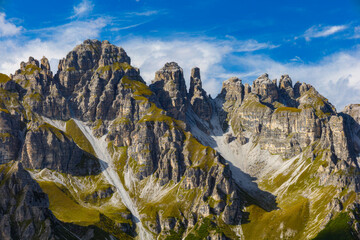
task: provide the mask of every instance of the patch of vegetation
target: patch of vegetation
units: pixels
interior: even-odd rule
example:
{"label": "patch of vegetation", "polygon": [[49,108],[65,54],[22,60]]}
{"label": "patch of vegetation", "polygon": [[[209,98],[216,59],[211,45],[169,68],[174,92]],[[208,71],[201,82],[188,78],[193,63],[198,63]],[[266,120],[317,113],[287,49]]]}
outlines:
{"label": "patch of vegetation", "polygon": [[[99,227],[103,230],[117,236],[120,239],[128,239],[130,236],[121,231],[119,227],[120,224],[129,224],[131,228],[133,223],[131,219],[124,218],[132,213],[120,202],[113,202],[111,197],[104,198],[90,199],[92,201],[88,201],[88,196],[100,191],[105,190],[112,186],[106,180],[103,174],[83,176],[73,176],[70,174],[62,173],[47,169],[41,170],[43,171],[32,170],[35,176],[37,181],[44,192],[48,194],[50,204],[50,208],[58,219],[66,222],[70,222],[84,226],[95,225]],[[49,179],[57,179],[55,180],[49,181]]]}
{"label": "patch of vegetation", "polygon": [[320,231],[316,237],[312,240],[340,240],[338,239],[345,240],[354,240],[358,239],[352,234],[353,230],[349,223],[350,222],[350,218],[348,214],[349,213],[340,213],[337,217],[329,222],[322,231]]}
{"label": "patch of vegetation", "polygon": [[3,112],[9,114],[9,111],[6,109],[0,108],[0,112]]}
{"label": "patch of vegetation", "polygon": [[106,65],[106,66],[99,67],[96,71],[97,72],[101,73],[101,74],[105,72],[107,72],[111,70],[111,66],[110,65]]}
{"label": "patch of vegetation", "polygon": [[185,231],[185,229],[184,228],[180,228],[178,231],[178,232],[173,231],[175,230],[170,230],[170,235],[165,238],[165,240],[177,240],[182,239],[183,235]]}
{"label": "patch of vegetation", "polygon": [[5,83],[9,81],[10,81],[10,77],[8,75],[0,73],[0,83]]}
{"label": "patch of vegetation", "polygon": [[41,125],[36,129],[35,129],[36,131],[43,130],[52,132],[58,139],[63,140],[65,136],[66,137],[67,137],[62,131],[51,125],[47,123],[44,123]]}
{"label": "patch of vegetation", "polygon": [[93,129],[96,130],[100,128],[103,123],[102,119],[98,119],[95,121],[95,125]]}
{"label": "patch of vegetation", "polygon": [[133,239],[133,237],[127,234],[120,230],[121,229],[117,226],[117,222],[113,220],[102,214],[100,214],[100,221],[95,225],[98,226],[100,228],[116,237],[118,239],[122,239],[126,240],[129,239]]}
{"label": "patch of vegetation", "polygon": [[76,123],[72,118],[71,120],[67,121],[66,124],[66,133],[70,136],[71,136],[74,141],[80,148],[96,157],[96,154],[91,144],[83,133],[79,128]]}
{"label": "patch of vegetation", "polygon": [[25,96],[25,97],[30,99],[34,101],[38,101],[38,102],[42,100],[42,95],[40,93],[36,92],[31,92],[31,93]]}
{"label": "patch of vegetation", "polygon": [[215,155],[215,150],[214,150],[210,147],[202,145],[198,140],[193,137],[190,133],[186,133],[185,147],[184,147],[189,153],[189,157],[192,163],[192,167],[197,168],[205,169],[209,170],[212,165],[213,167]]}
{"label": "patch of vegetation", "polygon": [[[155,222],[157,214],[161,211],[162,218],[174,217],[175,218],[182,219],[182,214],[180,213],[188,212],[198,199],[201,194],[200,189],[194,189],[186,190],[179,187],[179,185],[166,192],[166,195],[160,196],[158,200],[153,202],[143,202],[143,209],[141,209],[140,214],[144,214],[144,220],[147,220]],[[174,184],[171,180],[165,187],[169,188]]]}
{"label": "patch of vegetation", "polygon": [[40,73],[41,69],[42,68],[37,67],[36,65],[30,64],[26,66],[24,71],[21,72],[21,74],[25,75],[29,75],[34,73],[35,71],[39,71]]}
{"label": "patch of vegetation", "polygon": [[139,123],[146,122],[164,122],[171,128],[175,127],[176,124],[173,118],[166,115],[165,116],[165,112],[161,109],[160,109],[153,103],[151,103],[151,107],[148,110],[147,115],[146,115],[139,120]]}
{"label": "patch of vegetation", "polygon": [[153,94],[153,93],[146,84],[136,80],[131,80],[128,76],[124,76],[121,80],[122,85],[123,83],[124,88],[127,88],[132,90],[134,95],[137,96],[149,96]]}
{"label": "patch of vegetation", "polygon": [[309,202],[307,198],[302,197],[298,197],[298,199],[281,205],[279,210],[274,210],[270,212],[267,212],[256,205],[252,205],[246,208],[246,212],[250,212],[250,222],[242,225],[244,233],[245,239],[278,239],[281,234],[288,232],[288,236],[284,236],[285,238],[292,239],[301,239],[305,228],[309,218]]}
{"label": "patch of vegetation", "polygon": [[280,107],[276,109],[275,112],[276,113],[281,112],[285,112],[283,111],[288,112],[292,112],[299,113],[303,110],[297,108],[289,107]]}
{"label": "patch of vegetation", "polygon": [[100,67],[95,71],[98,72],[102,74],[105,72],[112,70],[112,71],[123,70],[125,71],[126,70],[134,68],[129,64],[125,62],[116,62],[112,64]]}
{"label": "patch of vegetation", "polygon": [[116,63],[112,64],[112,67],[114,71],[119,70],[121,69],[125,71],[126,70],[134,68],[129,64],[126,62],[114,62]]}
{"label": "patch of vegetation", "polygon": [[118,175],[120,179],[124,185],[125,187],[124,174],[124,170],[127,162],[128,156],[127,151],[128,147],[127,146],[121,147],[117,147],[113,145],[113,142],[109,142],[108,145],[108,150],[114,160],[114,166],[116,167]]}
{"label": "patch of vegetation", "polygon": [[241,108],[246,109],[252,110],[253,109],[262,109],[264,110],[268,108],[267,106],[263,104],[258,101],[252,100],[253,99],[249,99],[245,101],[241,106]]}
{"label": "patch of vegetation", "polygon": [[5,141],[6,143],[7,138],[10,138],[11,136],[11,134],[6,132],[7,133],[0,133],[0,138],[4,144]]}
{"label": "patch of vegetation", "polygon": [[113,122],[113,124],[118,125],[128,124],[131,123],[130,119],[125,117],[120,117],[116,118]]}
{"label": "patch of vegetation", "polygon": [[76,71],[75,67],[68,67],[66,70],[67,72]]}
{"label": "patch of vegetation", "polygon": [[58,219],[64,222],[70,222],[75,223],[79,225],[86,226],[96,223],[100,221],[100,217],[99,212],[93,209],[84,207],[77,203],[74,199],[69,196],[70,195],[66,189],[58,186],[53,182],[45,181],[38,181],[39,184],[43,191],[48,195],[50,204],[49,208],[54,214]]}
{"label": "patch of vegetation", "polygon": [[207,237],[211,234],[218,234],[225,235],[227,238],[232,239],[239,239],[239,238],[232,230],[230,225],[223,223],[220,219],[217,224],[210,219],[210,217],[206,217],[201,220],[195,225],[193,230],[186,236],[185,240],[202,240],[207,239]]}

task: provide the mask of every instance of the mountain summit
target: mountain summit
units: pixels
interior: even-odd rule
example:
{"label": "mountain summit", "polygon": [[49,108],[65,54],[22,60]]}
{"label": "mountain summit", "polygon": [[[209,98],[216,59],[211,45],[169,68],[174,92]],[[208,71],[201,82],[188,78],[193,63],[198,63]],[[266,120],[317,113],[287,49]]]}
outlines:
{"label": "mountain summit", "polygon": [[360,143],[360,105],[348,105],[343,112],[337,112],[333,105],[310,85],[293,81],[288,75],[281,76],[279,84],[264,73],[250,85],[235,77],[224,81],[221,93],[213,100],[202,87],[200,69],[196,67],[191,70],[189,92],[186,86],[182,68],[175,62],[167,63],[157,72],[150,86],[146,85],[137,68],[131,66],[131,61],[125,50],[106,41],[86,40],[61,59],[55,76],[50,70],[49,61],[44,57],[40,61],[30,57],[28,61],[20,63],[20,69],[10,76],[0,74],[0,191],[0,239],[250,239],[356,239],[360,237],[359,177]]}

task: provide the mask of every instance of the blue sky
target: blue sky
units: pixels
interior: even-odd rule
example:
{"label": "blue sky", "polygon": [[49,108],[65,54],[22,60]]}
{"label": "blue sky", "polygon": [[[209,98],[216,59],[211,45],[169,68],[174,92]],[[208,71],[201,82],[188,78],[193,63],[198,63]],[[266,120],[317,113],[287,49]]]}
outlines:
{"label": "blue sky", "polygon": [[62,58],[77,44],[88,38],[105,39],[124,48],[132,60],[133,65],[140,67],[143,78],[150,83],[155,71],[162,67],[166,61],[177,61],[183,68],[187,81],[191,67],[200,66],[204,88],[214,96],[221,90],[221,82],[232,76],[236,76],[249,83],[264,72],[268,72],[271,78],[280,78],[281,74],[289,74],[294,83],[298,81],[311,83],[340,110],[349,103],[360,103],[360,49],[359,45],[360,33],[360,1],[351,0],[335,1],[278,1],[247,1],[213,0],[201,1],[129,0],[125,1],[119,0],[100,1],[96,0],[62,1],[12,1],[0,0],[0,72],[11,74],[18,68],[21,61],[26,61],[29,56],[40,58],[44,55],[50,59],[52,70],[56,72],[58,60]]}

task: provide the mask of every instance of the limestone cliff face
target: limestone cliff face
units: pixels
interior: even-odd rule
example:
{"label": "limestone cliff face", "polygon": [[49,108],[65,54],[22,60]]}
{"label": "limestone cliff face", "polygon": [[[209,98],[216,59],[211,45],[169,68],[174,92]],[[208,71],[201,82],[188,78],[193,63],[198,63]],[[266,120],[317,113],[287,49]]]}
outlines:
{"label": "limestone cliff face", "polygon": [[[182,69],[175,63],[169,63],[156,73],[154,82],[149,88],[141,78],[139,70],[130,65],[130,59],[123,49],[115,46],[106,41],[86,40],[60,61],[58,72],[53,76],[46,58],[39,61],[32,58],[26,63],[21,63],[20,69],[1,84],[0,130],[3,137],[1,164],[17,160],[26,168],[49,196],[50,205],[44,205],[44,210],[50,208],[58,219],[65,222],[82,221],[90,232],[95,230],[90,223],[117,238],[132,238],[137,235],[152,237],[160,236],[164,238],[174,234],[185,236],[209,220],[215,225],[229,224],[240,225],[245,198],[232,178],[232,174],[224,159],[214,150],[199,143],[186,128],[186,110],[192,108],[207,122],[211,116],[211,102],[202,88],[199,72],[193,71],[191,98],[189,102]],[[56,202],[58,198],[82,212],[84,207],[89,210],[76,216],[60,203]],[[217,233],[214,228],[209,236],[225,238],[224,229]],[[49,232],[53,231],[57,223],[49,226]],[[159,196],[152,189],[159,189]],[[104,140],[104,146],[97,145]],[[81,231],[74,226],[74,231]]]}
{"label": "limestone cliff face", "polygon": [[[358,198],[359,186],[360,118],[358,105],[350,105],[338,114],[333,106],[308,83],[294,83],[288,75],[281,76],[279,83],[264,73],[249,86],[236,77],[224,81],[221,93],[213,100],[203,88],[199,68],[192,68],[188,92],[182,68],[175,62],[167,63],[157,72],[151,85],[147,86],[123,49],[106,41],[86,40],[71,51],[59,64],[58,70],[54,76],[45,57],[39,61],[31,57],[11,76],[0,75],[0,194],[12,193],[0,201],[1,238],[34,238],[45,239],[72,238],[60,234],[64,228],[82,239],[116,238],[121,239],[182,239],[246,239],[279,238],[308,239],[316,236],[329,222],[346,213],[354,231],[360,233]],[[301,221],[294,220],[292,216],[297,216]]]}
{"label": "limestone cliff face", "polygon": [[[240,136],[244,131],[249,130],[257,136],[258,141],[264,149],[266,149],[275,154],[283,154],[286,159],[300,153],[305,148],[320,139],[322,126],[327,121],[325,117],[335,113],[332,105],[324,98],[311,86],[303,84],[299,86],[298,83],[293,89],[291,79],[286,75],[282,76],[278,87],[275,81],[271,81],[266,73],[254,81],[251,91],[244,92],[245,87],[239,79],[236,84],[228,84],[235,81],[231,78],[224,84],[222,92],[217,98],[224,103],[219,111],[225,111],[228,121],[221,119],[222,122],[228,122],[232,127],[235,134]],[[232,86],[236,86],[235,91],[239,96],[234,95]]]}
{"label": "limestone cliff face", "polygon": [[64,173],[70,173],[73,175],[79,176],[91,175],[100,173],[100,165],[98,159],[80,148],[75,143],[70,136],[48,124],[44,124],[35,129],[31,130],[27,132],[24,141],[21,154],[21,161],[26,168],[33,169],[43,169],[45,168]]}

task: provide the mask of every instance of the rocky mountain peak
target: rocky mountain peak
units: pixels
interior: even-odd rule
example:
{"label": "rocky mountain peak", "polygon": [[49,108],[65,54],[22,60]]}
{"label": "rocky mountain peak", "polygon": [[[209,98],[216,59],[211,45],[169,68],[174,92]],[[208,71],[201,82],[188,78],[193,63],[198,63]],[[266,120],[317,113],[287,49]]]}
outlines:
{"label": "rocky mountain peak", "polygon": [[219,96],[220,97],[226,101],[235,101],[239,100],[242,101],[244,97],[244,85],[242,84],[242,80],[236,77],[232,77],[227,80],[223,82],[222,88],[221,92]]}
{"label": "rocky mountain peak", "polygon": [[191,78],[198,79],[202,78],[200,76],[200,68],[196,67],[194,67],[193,69],[192,67],[191,74]]}
{"label": "rocky mountain peak", "polygon": [[290,75],[285,74],[287,75],[282,75],[280,79],[279,88],[281,89],[285,89],[291,87],[292,89],[292,81],[290,77],[288,76]]}
{"label": "rocky mountain peak", "polygon": [[190,84],[189,95],[189,99],[191,99],[194,95],[196,91],[201,91],[202,89],[202,82],[200,76],[200,69],[197,67],[196,67],[191,70]]}
{"label": "rocky mountain peak", "polygon": [[106,40],[102,42],[101,47],[101,56],[99,61],[99,65],[100,67],[110,65],[116,62],[122,63],[124,62],[130,65],[131,63],[130,57],[128,57],[124,49],[111,44]]}
{"label": "rocky mountain peak", "polygon": [[265,73],[261,75],[255,80],[254,80],[253,84],[257,85],[256,84],[268,83],[273,82],[269,79],[269,75],[266,73]]}
{"label": "rocky mountain peak", "polygon": [[211,104],[206,92],[202,87],[202,83],[200,75],[200,70],[197,66],[191,70],[189,97],[190,103],[194,112],[202,119],[206,121],[209,121],[211,117],[212,113],[212,111]]}
{"label": "rocky mountain peak", "polygon": [[187,99],[187,91],[182,68],[178,64],[174,62],[170,62],[165,64],[163,68],[159,70],[155,74],[155,78],[150,86],[150,87],[157,96],[160,103],[165,110],[173,117],[177,119],[185,120],[186,105]]}
{"label": "rocky mountain peak", "polygon": [[271,103],[278,100],[279,99],[277,86],[275,82],[271,81],[267,73],[265,73],[257,78],[253,83],[252,92],[260,96],[262,101]]}
{"label": "rocky mountain peak", "polygon": [[92,69],[95,69],[113,64],[116,62],[130,64],[130,59],[127,55],[123,48],[113,45],[106,41],[101,42],[97,40],[86,40],[81,44],[76,46],[72,51],[67,54],[66,58],[60,60],[59,65],[59,71],[67,71],[80,70],[84,71]]}
{"label": "rocky mountain peak", "polygon": [[292,85],[292,81],[289,75],[282,75],[280,79],[279,87],[280,93],[282,100],[282,102],[287,103],[289,103],[284,105],[292,106],[296,106],[296,104],[293,99],[295,96],[294,90]]}
{"label": "rocky mountain peak", "polygon": [[40,68],[49,75],[52,76],[52,73],[50,68],[50,64],[48,60],[44,55],[40,62]]}

